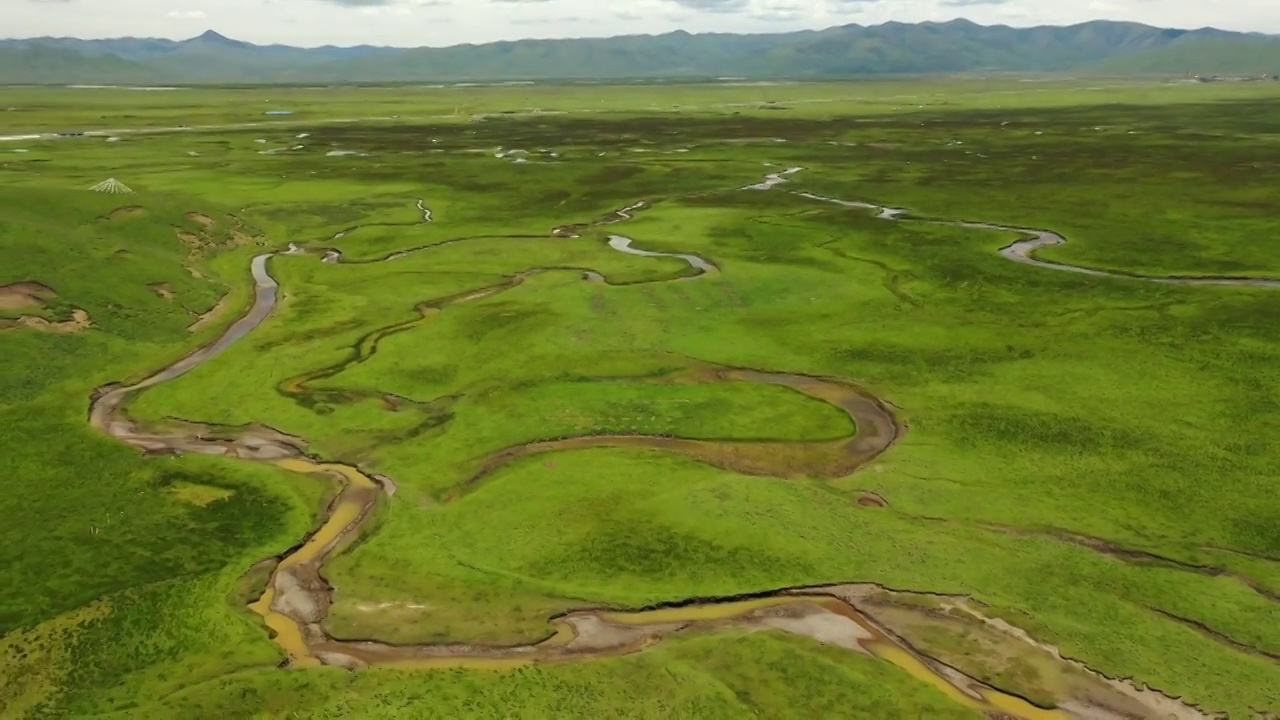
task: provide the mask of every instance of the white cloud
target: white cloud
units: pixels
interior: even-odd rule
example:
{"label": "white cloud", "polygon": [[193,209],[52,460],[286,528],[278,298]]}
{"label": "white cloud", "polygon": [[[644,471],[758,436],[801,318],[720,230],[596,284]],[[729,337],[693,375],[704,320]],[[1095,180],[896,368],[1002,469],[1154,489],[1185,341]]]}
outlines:
{"label": "white cloud", "polygon": [[1092,0],[1088,5],[1088,11],[1104,14],[1124,13],[1129,11],[1129,7],[1123,4],[1108,2],[1104,0]]}
{"label": "white cloud", "polygon": [[149,36],[180,37],[210,28],[237,39],[260,43],[284,43],[310,46],[326,44],[439,45],[532,37],[564,37],[667,32],[680,28],[692,32],[769,32],[822,27],[846,23],[874,24],[891,20],[914,22],[965,17],[979,23],[1066,24],[1101,18],[1143,22],[1155,25],[1192,28],[1208,25],[1234,29],[1280,33],[1280,0],[1078,0],[988,0],[984,2],[945,0],[628,0],[616,3],[599,0],[221,0],[215,5],[193,6],[197,0],[64,1],[0,0],[0,35],[11,37],[66,35],[85,37]]}

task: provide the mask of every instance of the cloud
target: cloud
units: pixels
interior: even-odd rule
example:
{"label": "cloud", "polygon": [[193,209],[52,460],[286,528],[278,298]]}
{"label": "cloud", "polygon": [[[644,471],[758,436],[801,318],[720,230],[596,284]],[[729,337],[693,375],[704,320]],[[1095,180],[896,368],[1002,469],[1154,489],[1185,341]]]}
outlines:
{"label": "cloud", "polygon": [[586,18],[578,16],[560,16],[558,17],[513,18],[510,22],[517,25],[550,25],[573,24],[584,22]]}
{"label": "cloud", "polygon": [[868,6],[877,5],[883,0],[826,0],[826,8],[829,13],[837,15],[863,12]]}
{"label": "cloud", "polygon": [[448,6],[453,3],[449,0],[318,0],[325,3],[350,8],[377,8],[398,6],[415,7],[437,7]]}
{"label": "cloud", "polygon": [[356,10],[362,15],[370,17],[387,16],[411,16],[417,8],[437,8],[453,6],[452,0],[319,0],[319,2],[341,8]]}
{"label": "cloud", "polygon": [[677,5],[683,8],[700,12],[713,13],[737,13],[747,9],[749,0],[671,0]]}
{"label": "cloud", "polygon": [[800,2],[796,0],[753,0],[750,7],[749,14],[751,18],[767,22],[790,22],[802,19],[812,14],[814,9],[811,3]]}
{"label": "cloud", "polygon": [[166,13],[166,18],[177,20],[201,20],[206,18],[207,14],[202,10],[197,10],[175,11],[177,10]]}
{"label": "cloud", "polygon": [[947,7],[962,7],[1000,5],[1010,2],[1012,0],[942,0],[940,4]]}

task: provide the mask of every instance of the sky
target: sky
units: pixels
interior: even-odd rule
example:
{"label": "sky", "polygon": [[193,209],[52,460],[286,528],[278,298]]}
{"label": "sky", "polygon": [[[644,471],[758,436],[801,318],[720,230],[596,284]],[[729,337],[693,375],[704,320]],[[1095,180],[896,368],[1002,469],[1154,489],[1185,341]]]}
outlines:
{"label": "sky", "polygon": [[1130,20],[1165,27],[1195,28],[1205,26],[1280,34],[1280,0],[944,0],[0,0],[0,37],[70,36],[92,38],[129,36],[183,39],[212,29],[230,37],[260,44],[438,46],[501,40],[661,33],[681,29],[691,32],[781,32],[853,23],[868,25],[894,20],[903,22],[942,21],[962,17],[984,24],[1030,25],[1075,23],[1094,19]]}

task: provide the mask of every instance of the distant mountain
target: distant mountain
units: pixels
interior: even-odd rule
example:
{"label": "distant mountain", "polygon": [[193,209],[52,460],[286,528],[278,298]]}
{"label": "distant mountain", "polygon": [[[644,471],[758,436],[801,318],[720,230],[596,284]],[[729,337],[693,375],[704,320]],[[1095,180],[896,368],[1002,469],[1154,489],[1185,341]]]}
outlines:
{"label": "distant mountain", "polygon": [[817,31],[754,35],[670,33],[666,34],[556,40],[528,40],[436,48],[402,49],[370,46],[301,48],[279,45],[261,46],[231,39],[212,31],[184,41],[144,38],[97,40],[62,38],[0,40],[0,83],[213,83],[369,82],[734,77],[761,78],[816,78],[912,73],[1074,71],[1167,74],[1280,74],[1280,37],[1203,28],[1196,30],[1163,29],[1135,23],[1097,21],[1064,27],[1010,28],[957,20],[943,23],[848,25]]}
{"label": "distant mountain", "polygon": [[1185,37],[1174,43],[1139,54],[1117,57],[1097,64],[1096,69],[1125,74],[1170,73],[1206,75],[1280,75],[1280,44],[1273,38],[1212,37]]}

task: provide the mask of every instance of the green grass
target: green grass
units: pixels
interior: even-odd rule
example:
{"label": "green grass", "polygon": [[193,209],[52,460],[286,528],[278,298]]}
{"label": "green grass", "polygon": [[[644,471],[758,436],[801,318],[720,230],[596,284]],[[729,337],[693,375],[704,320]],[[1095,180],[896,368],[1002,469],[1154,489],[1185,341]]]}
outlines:
{"label": "green grass", "polygon": [[236,673],[142,707],[128,718],[148,712],[177,717],[214,718],[251,710],[257,718],[415,717],[537,718],[546,716],[592,718],[624,712],[628,717],[647,718],[682,717],[735,718],[750,714],[771,717],[807,717],[814,711],[870,718],[974,718],[978,715],[954,705],[931,688],[911,685],[902,671],[862,656],[770,634],[694,636],[670,642],[653,651],[623,659],[539,667],[501,673],[485,671],[402,672],[376,669],[352,674],[328,669],[313,673]]}
{"label": "green grass", "polygon": [[[85,308],[96,327],[76,335],[0,330],[0,417],[13,480],[4,498],[2,643],[39,644],[40,653],[4,655],[28,680],[0,685],[0,696],[30,714],[152,716],[408,716],[429,696],[438,715],[557,715],[808,716],[815,702],[860,717],[946,717],[941,699],[888,665],[775,635],[683,637],[634,657],[505,673],[275,672],[278,655],[255,619],[227,600],[250,565],[298,542],[327,489],[323,483],[235,460],[147,459],[91,430],[83,420],[91,389],[162,366],[217,333],[185,326],[231,291],[226,323],[248,302],[247,257],[295,241],[311,252],[270,261],[284,298],[271,319],[214,361],[135,399],[135,417],[266,424],[304,437],[315,455],[387,474],[399,485],[371,535],[325,568],[338,594],[328,625],[337,636],[398,641],[525,643],[548,635],[547,617],[583,605],[630,607],[852,580],[972,596],[1073,659],[1234,716],[1280,707],[1274,655],[1280,651],[1280,511],[1269,483],[1280,471],[1280,329],[1274,289],[1176,286],[1083,276],[1014,264],[996,255],[1011,234],[883,219],[791,195],[792,189],[910,208],[916,215],[1052,228],[1070,238],[1045,258],[1135,273],[1280,276],[1280,250],[1269,242],[1280,166],[1270,160],[1280,100],[1262,86],[1132,85],[1095,91],[1077,83],[926,81],[773,87],[788,99],[859,97],[771,112],[734,108],[648,113],[649,88],[459,90],[475,106],[525,103],[602,112],[471,122],[321,124],[40,144],[0,160],[4,282],[38,279],[59,292],[54,314]],[[582,434],[634,433],[717,439],[805,441],[841,437],[852,429],[843,412],[786,388],[743,382],[672,384],[662,379],[699,362],[846,378],[894,404],[911,428],[895,449],[855,475],[830,481],[744,477],[658,451],[603,449],[536,455],[505,466],[457,500],[443,500],[492,453],[519,443]],[[119,119],[121,94],[105,91],[83,109],[63,90],[7,90],[11,105],[41,100],[41,123]],[[429,115],[442,100],[373,90],[304,95],[321,116],[344,117],[364,102]],[[190,257],[173,227],[195,232],[188,211],[214,216],[220,242],[239,217],[260,243]],[[696,253],[716,263],[720,276],[692,279],[683,261],[618,254],[605,244],[612,231],[649,250]],[[192,117],[227,120],[264,91],[200,91]],[[554,239],[552,227],[587,222],[643,199],[652,205],[627,222]],[[131,121],[162,126],[180,110],[149,93]],[[1141,561],[1071,543],[1068,532],[1162,557]],[[323,264],[320,249],[337,246],[351,262],[432,245],[390,263]],[[111,175],[140,191],[122,200],[78,190]],[[760,88],[681,89],[712,104],[747,99]],[[771,192],[736,190],[790,165],[807,168]],[[557,151],[545,164],[493,157],[497,147]],[[145,215],[110,221],[96,219],[123,204],[144,205]],[[500,293],[443,307],[441,300],[493,285]],[[890,508],[858,507],[862,490],[883,495]],[[417,198],[433,210],[435,223],[418,224]],[[162,281],[177,294],[167,302],[147,286]],[[259,150],[298,143],[305,149],[268,156]],[[584,282],[584,269],[601,272],[610,284]],[[337,147],[370,155],[327,157]],[[288,381],[311,374],[301,394]]]}

